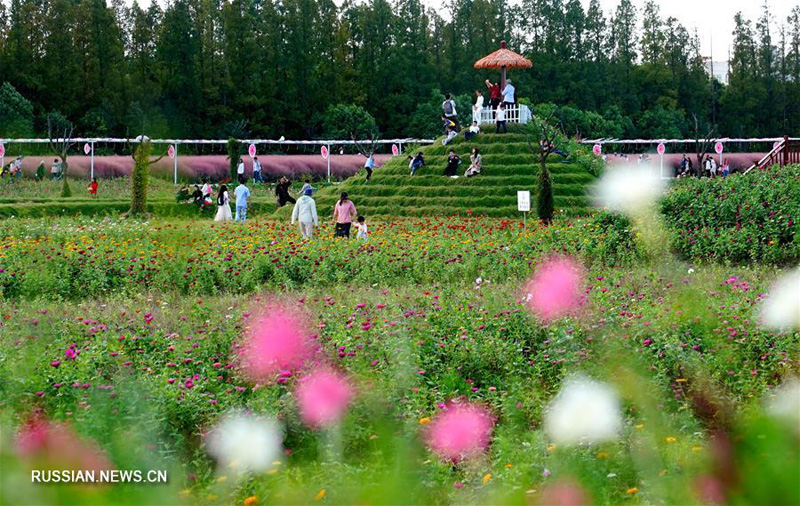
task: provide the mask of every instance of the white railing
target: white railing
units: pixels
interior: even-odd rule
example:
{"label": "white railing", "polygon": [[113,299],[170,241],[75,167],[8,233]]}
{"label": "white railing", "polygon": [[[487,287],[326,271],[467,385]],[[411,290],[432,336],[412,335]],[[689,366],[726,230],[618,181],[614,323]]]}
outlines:
{"label": "white railing", "polygon": [[[517,104],[505,108],[506,119],[507,123],[517,123],[526,124],[531,120],[532,116],[530,109],[526,105]],[[480,116],[479,124],[495,124],[495,110],[492,106],[487,106],[482,108]]]}

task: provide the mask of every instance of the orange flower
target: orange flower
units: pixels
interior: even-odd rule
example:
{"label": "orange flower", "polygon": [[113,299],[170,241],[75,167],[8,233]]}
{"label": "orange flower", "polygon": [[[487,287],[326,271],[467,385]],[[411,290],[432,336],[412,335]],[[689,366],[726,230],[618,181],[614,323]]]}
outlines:
{"label": "orange flower", "polygon": [[243,506],[256,506],[258,502],[258,498],[255,496],[251,496],[246,498],[243,502]]}
{"label": "orange flower", "polygon": [[638,493],[639,489],[637,487],[633,487],[626,490],[626,494],[634,494]]}
{"label": "orange flower", "polygon": [[326,490],[323,488],[317,494],[316,493],[315,500],[320,500],[324,498],[326,494]]}

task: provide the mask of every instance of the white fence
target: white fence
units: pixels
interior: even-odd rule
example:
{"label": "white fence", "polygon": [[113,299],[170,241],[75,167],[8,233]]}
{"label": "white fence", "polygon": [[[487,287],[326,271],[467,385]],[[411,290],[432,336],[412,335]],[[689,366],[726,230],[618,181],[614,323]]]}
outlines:
{"label": "white fence", "polygon": [[[529,108],[525,105],[519,104],[512,105],[505,108],[506,119],[507,123],[516,123],[527,124],[532,118],[532,114]],[[481,109],[479,124],[495,124],[495,109],[489,105]]]}

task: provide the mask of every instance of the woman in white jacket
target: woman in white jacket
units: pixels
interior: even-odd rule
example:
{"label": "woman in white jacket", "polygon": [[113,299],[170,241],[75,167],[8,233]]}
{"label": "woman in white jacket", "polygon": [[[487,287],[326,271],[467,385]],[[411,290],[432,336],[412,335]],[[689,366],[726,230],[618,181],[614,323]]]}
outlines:
{"label": "woman in white jacket", "polygon": [[293,210],[291,221],[292,224],[299,220],[299,226],[304,239],[312,239],[314,227],[318,225],[318,218],[314,199],[311,196],[313,191],[310,187],[305,189],[302,196],[298,198]]}

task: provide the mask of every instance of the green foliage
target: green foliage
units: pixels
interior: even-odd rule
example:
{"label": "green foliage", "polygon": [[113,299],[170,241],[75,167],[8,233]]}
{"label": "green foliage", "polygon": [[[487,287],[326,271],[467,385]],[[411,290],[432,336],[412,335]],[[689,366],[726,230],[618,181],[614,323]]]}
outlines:
{"label": "green foliage", "polygon": [[43,181],[45,177],[46,173],[46,168],[44,162],[42,161],[37,167],[35,174],[35,177],[37,181]]}
{"label": "green foliage", "polygon": [[33,106],[30,101],[24,97],[8,82],[4,82],[0,88],[0,119],[0,137],[12,138],[15,137],[25,137],[30,136],[33,132]]}
{"label": "green foliage", "polygon": [[147,211],[147,192],[149,184],[149,175],[151,144],[147,139],[143,139],[138,145],[134,153],[134,164],[131,176],[131,203],[129,211],[129,216],[143,216]]}
{"label": "green foliage", "polygon": [[61,174],[62,180],[62,187],[60,197],[63,198],[71,198],[72,194],[68,179],[68,163],[66,159],[62,159],[62,170]]}
{"label": "green foliage", "polygon": [[550,174],[544,159],[541,160],[538,176],[537,197],[536,201],[537,215],[542,222],[547,224],[552,221],[554,213],[554,203],[552,183]]}
{"label": "green foliage", "polygon": [[352,136],[359,140],[364,139],[369,139],[377,130],[377,126],[374,118],[361,106],[344,104],[336,104],[328,107],[323,117],[323,136],[327,139],[342,139],[349,140]]}
{"label": "green foliage", "polygon": [[745,175],[738,174],[712,180],[691,178],[682,180],[668,193],[661,206],[668,227],[673,248],[684,258],[701,261],[722,260],[737,263],[756,262],[778,264],[797,262],[800,258],[800,229],[796,221],[800,215],[800,173],[797,166],[788,166],[781,168],[777,166],[767,170],[751,172]]}
{"label": "green foliage", "polygon": [[228,139],[227,146],[227,153],[229,161],[229,165],[230,181],[236,181],[237,177],[237,170],[238,164],[241,158],[241,143],[236,138],[232,137]]}

